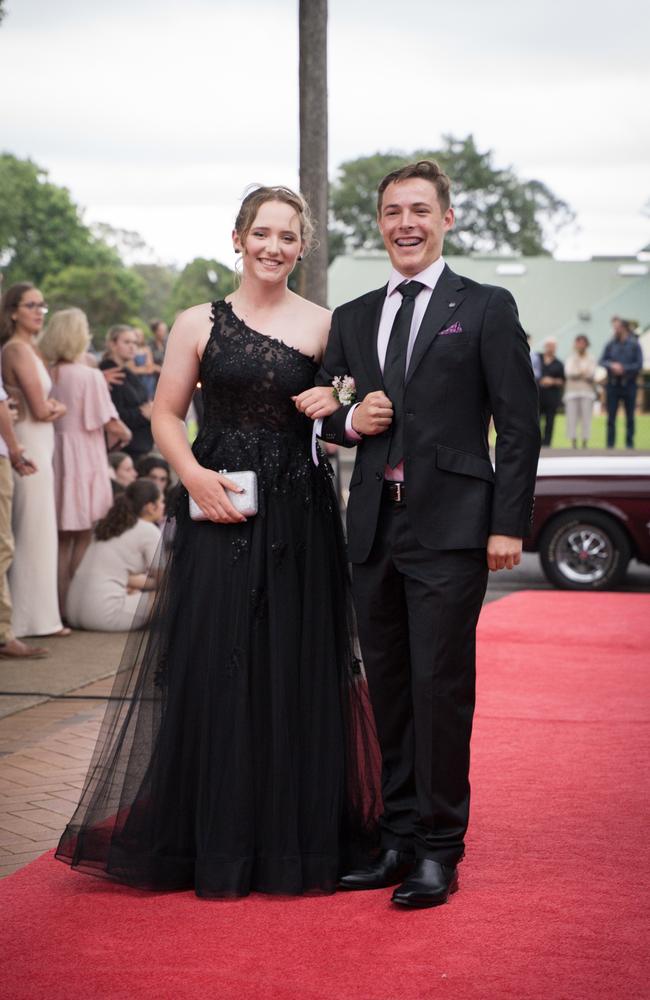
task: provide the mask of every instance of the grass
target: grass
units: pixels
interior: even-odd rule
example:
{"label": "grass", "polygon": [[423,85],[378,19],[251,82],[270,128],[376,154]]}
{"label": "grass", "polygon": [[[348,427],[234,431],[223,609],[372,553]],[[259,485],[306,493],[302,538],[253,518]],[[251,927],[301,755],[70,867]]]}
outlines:
{"label": "grass", "polygon": [[[635,422],[635,434],[634,445],[636,450],[650,450],[650,413],[637,414]],[[592,419],[591,433],[589,447],[596,449],[606,448],[606,426],[607,418],[605,414],[598,414]],[[566,438],[565,414],[558,414],[555,421],[553,437],[551,445],[552,448],[571,448],[571,441]],[[622,410],[618,414],[616,442],[615,447],[622,450],[625,446],[625,418]]]}

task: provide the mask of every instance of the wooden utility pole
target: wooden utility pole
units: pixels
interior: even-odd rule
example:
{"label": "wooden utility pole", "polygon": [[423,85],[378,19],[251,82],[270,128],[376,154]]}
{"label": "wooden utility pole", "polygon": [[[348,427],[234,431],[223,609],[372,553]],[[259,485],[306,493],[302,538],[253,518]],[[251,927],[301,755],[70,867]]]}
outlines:
{"label": "wooden utility pole", "polygon": [[328,117],[327,92],[327,0],[299,0],[299,95],[300,161],[300,189],[310,205],[315,224],[318,248],[310,253],[299,266],[298,289],[301,295],[323,306],[327,305],[327,273],[328,257],[327,234],[328,212]]}

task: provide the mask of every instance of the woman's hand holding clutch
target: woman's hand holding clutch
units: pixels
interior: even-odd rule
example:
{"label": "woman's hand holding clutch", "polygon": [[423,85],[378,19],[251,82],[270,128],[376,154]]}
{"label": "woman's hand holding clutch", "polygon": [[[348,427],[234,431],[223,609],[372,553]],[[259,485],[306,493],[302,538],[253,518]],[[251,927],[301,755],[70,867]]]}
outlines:
{"label": "woman's hand holding clutch", "polygon": [[195,501],[209,520],[219,523],[239,523],[247,520],[231,503],[228,495],[229,491],[241,493],[241,488],[229,479],[227,475],[199,467],[184,479],[184,484],[190,495]]}

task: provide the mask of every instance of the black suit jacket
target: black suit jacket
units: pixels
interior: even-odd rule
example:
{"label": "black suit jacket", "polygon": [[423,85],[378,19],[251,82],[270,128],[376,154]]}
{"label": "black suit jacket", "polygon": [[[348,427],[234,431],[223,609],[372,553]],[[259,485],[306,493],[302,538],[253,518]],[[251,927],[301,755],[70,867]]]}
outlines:
{"label": "black suit jacket", "polygon": [[[404,460],[409,520],[420,543],[429,549],[484,548],[491,533],[523,537],[529,532],[540,442],[537,392],[529,350],[512,295],[503,288],[480,284],[455,274],[445,265],[421,323],[406,376],[404,392]],[[358,400],[383,387],[377,349],[377,333],[386,291],[384,286],[334,310],[328,345],[317,382],[328,385],[335,375],[354,376]],[[347,517],[350,561],[363,563],[370,553],[376,531],[390,432],[364,438],[359,444],[351,481]],[[351,447],[344,430],[349,407],[343,407],[323,423],[323,440]],[[491,415],[497,431],[495,473],[488,451],[488,431]]]}

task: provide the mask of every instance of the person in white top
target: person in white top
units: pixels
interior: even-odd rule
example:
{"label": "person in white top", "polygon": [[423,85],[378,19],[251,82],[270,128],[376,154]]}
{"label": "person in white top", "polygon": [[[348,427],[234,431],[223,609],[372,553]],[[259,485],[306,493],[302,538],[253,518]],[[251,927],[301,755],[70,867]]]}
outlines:
{"label": "person in white top", "polygon": [[105,517],[96,526],[93,540],[86,551],[69,587],[67,603],[68,620],[75,626],[84,629],[100,631],[123,631],[138,626],[140,608],[146,614],[150,601],[142,601],[143,594],[156,590],[156,573],[151,569],[162,537],[156,523],[164,517],[164,501],[157,485],[149,479],[137,479],[122,493],[118,495]]}
{"label": "person in white top", "polygon": [[597,362],[589,350],[590,341],[585,334],[579,334],[575,339],[572,353],[565,362],[565,383],[564,402],[566,418],[566,436],[571,440],[573,448],[577,448],[579,438],[582,442],[582,447],[587,448],[590,437],[595,393],[595,378]]}

